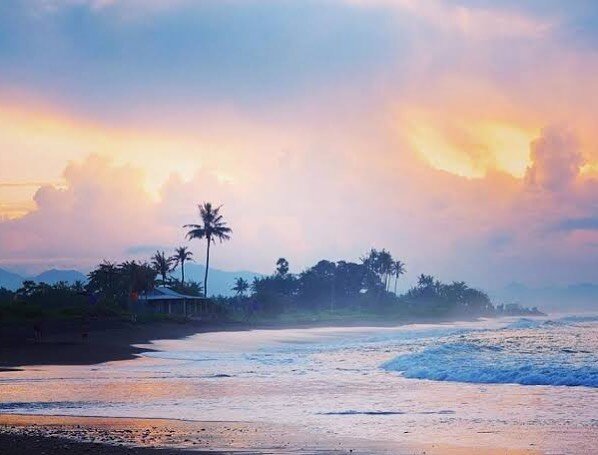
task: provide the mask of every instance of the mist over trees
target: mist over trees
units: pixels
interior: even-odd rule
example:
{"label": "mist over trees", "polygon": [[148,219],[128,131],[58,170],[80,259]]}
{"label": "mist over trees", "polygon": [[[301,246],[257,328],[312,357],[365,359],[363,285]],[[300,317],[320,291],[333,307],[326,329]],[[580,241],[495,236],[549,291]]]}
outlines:
{"label": "mist over trees", "polygon": [[[486,293],[470,286],[463,281],[444,283],[431,275],[421,274],[416,285],[400,296],[397,292],[398,285],[408,266],[386,250],[371,249],[357,261],[332,261],[324,259],[296,274],[290,273],[290,262],[282,256],[275,262],[272,274],[255,278],[251,283],[239,277],[231,288],[234,297],[218,297],[210,299],[218,308],[218,317],[232,319],[275,319],[285,315],[290,319],[308,316],[316,320],[321,314],[357,317],[408,318],[428,318],[473,317],[532,312],[513,305],[494,306]],[[61,283],[51,285],[26,281],[16,293],[0,288],[0,319],[36,318],[42,315],[75,315],[126,314],[136,311],[134,303],[157,287],[164,286],[186,296],[207,297],[210,250],[216,240],[222,242],[231,239],[232,231],[223,218],[220,207],[205,203],[199,205],[200,224],[185,224],[187,240],[205,240],[206,252],[206,265],[203,285],[185,279],[185,263],[193,260],[193,254],[186,245],[176,248],[171,255],[159,250],[146,262],[130,260],[119,263],[104,261],[90,272],[86,283],[78,282],[72,285]],[[171,274],[180,266],[180,279]]]}
{"label": "mist over trees", "polygon": [[443,283],[429,275],[420,275],[417,285],[401,295],[396,294],[397,282],[406,271],[405,262],[393,258],[389,251],[372,249],[357,262],[321,260],[314,265],[297,274],[289,273],[289,261],[282,257],[276,261],[274,272],[270,275],[254,279],[250,286],[251,295],[244,295],[246,289],[237,283],[233,289],[238,294],[234,299],[220,298],[221,303],[239,307],[239,297],[245,304],[245,309],[252,314],[274,317],[284,313],[349,311],[369,314],[426,317],[465,316],[488,316],[497,312],[487,294],[469,286],[464,282]]}

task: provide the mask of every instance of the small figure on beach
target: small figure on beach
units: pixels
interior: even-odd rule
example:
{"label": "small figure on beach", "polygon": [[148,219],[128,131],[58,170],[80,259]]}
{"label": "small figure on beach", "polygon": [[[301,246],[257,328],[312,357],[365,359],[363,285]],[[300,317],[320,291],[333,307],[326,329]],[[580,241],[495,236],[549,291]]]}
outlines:
{"label": "small figure on beach", "polygon": [[81,322],[81,331],[80,329],[81,335],[81,340],[84,344],[88,339],[89,331],[89,325],[88,318],[84,317]]}
{"label": "small figure on beach", "polygon": [[41,319],[39,319],[34,322],[33,328],[34,334],[34,340],[37,344],[38,343],[42,342],[43,336],[43,327]]}

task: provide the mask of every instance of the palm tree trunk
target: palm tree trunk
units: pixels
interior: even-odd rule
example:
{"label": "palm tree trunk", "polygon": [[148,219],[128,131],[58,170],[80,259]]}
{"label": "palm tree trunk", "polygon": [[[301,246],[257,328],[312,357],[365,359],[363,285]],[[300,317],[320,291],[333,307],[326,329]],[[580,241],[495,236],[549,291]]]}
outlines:
{"label": "palm tree trunk", "polygon": [[206,297],[207,299],[208,294],[208,290],[207,286],[208,278],[209,263],[210,255],[210,248],[211,240],[209,237],[207,240],[206,261],[205,267],[204,284],[204,297]]}
{"label": "palm tree trunk", "polygon": [[397,293],[397,286],[398,276],[399,275],[395,276],[394,289],[395,296]]}
{"label": "palm tree trunk", "polygon": [[181,263],[181,275],[182,277],[181,282],[184,286],[185,277],[184,270],[184,260],[182,260]]}

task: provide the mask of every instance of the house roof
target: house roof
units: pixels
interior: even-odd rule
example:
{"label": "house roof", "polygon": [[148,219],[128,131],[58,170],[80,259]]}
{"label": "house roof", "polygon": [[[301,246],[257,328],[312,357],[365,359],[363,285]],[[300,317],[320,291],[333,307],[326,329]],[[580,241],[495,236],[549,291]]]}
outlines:
{"label": "house roof", "polygon": [[160,286],[155,288],[147,293],[141,294],[140,299],[149,301],[156,300],[191,300],[204,299],[204,297],[194,296],[181,294],[171,289],[164,286]]}

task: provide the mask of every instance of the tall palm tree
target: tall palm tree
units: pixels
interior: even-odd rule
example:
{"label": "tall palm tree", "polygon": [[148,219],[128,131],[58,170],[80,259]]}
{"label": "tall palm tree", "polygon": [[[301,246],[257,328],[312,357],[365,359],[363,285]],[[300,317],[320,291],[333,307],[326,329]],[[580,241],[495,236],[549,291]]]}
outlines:
{"label": "tall palm tree", "polygon": [[152,257],[152,265],[155,270],[162,276],[163,283],[166,283],[168,274],[172,269],[172,262],[173,262],[172,258],[166,256],[164,251],[157,251]]}
{"label": "tall palm tree", "polygon": [[185,262],[194,260],[192,258],[193,254],[187,247],[183,246],[175,249],[175,253],[172,257],[173,265],[173,270],[180,265],[181,267],[181,283],[184,284],[185,280],[185,274],[184,270]]}
{"label": "tall palm tree", "polygon": [[240,297],[244,296],[245,292],[249,289],[249,285],[248,281],[240,277],[236,279],[235,284],[232,289],[232,290],[236,292],[237,296]]}
{"label": "tall palm tree", "polygon": [[390,276],[392,272],[394,265],[394,261],[392,255],[386,249],[382,249],[378,254],[377,261],[377,265],[380,276],[381,275],[385,290],[388,291],[390,283]]}
{"label": "tall palm tree", "polygon": [[190,228],[186,235],[189,240],[196,239],[205,239],[207,244],[206,251],[206,259],[204,281],[204,296],[208,297],[208,275],[210,255],[210,246],[218,239],[221,243],[229,239],[232,232],[231,228],[227,226],[220,212],[221,206],[214,208],[211,203],[207,202],[198,206],[202,224],[190,224],[184,225],[184,228]]}
{"label": "tall palm tree", "polygon": [[395,279],[394,288],[394,292],[396,296],[397,293],[397,283],[400,276],[402,275],[406,272],[405,265],[402,261],[398,260],[394,263],[393,267],[393,271]]}

